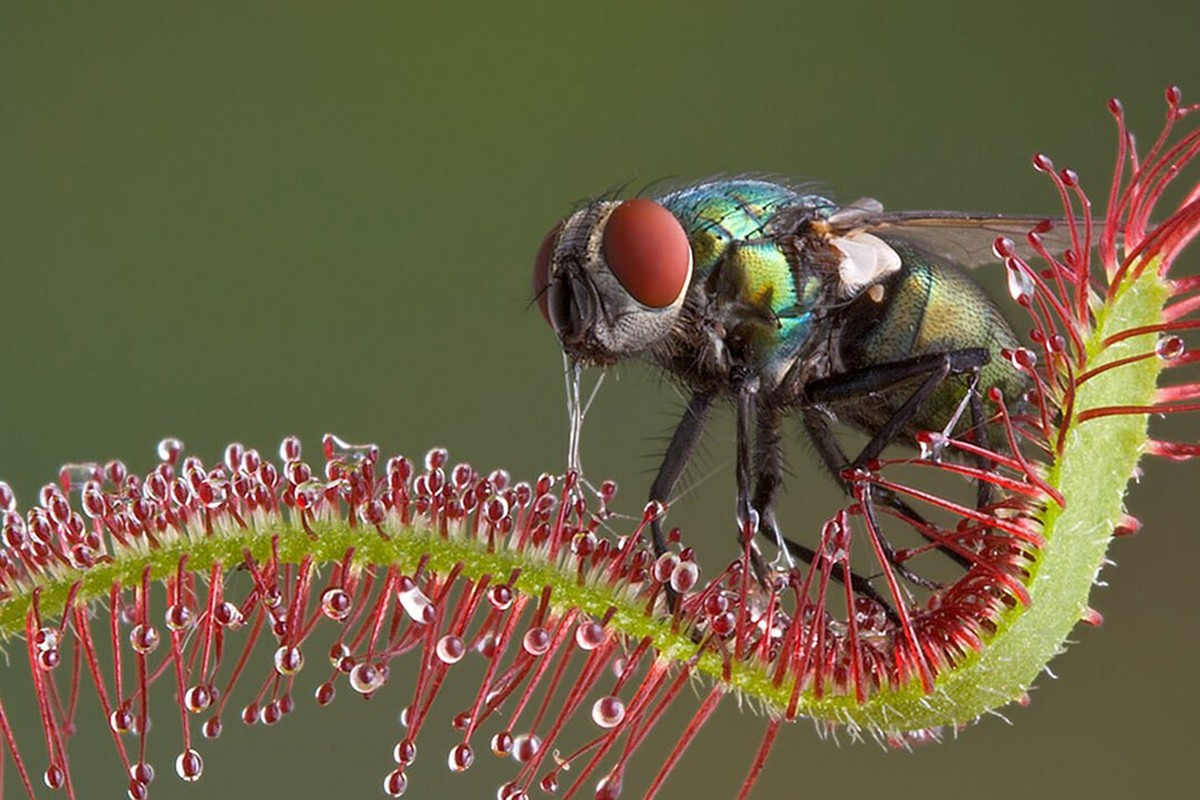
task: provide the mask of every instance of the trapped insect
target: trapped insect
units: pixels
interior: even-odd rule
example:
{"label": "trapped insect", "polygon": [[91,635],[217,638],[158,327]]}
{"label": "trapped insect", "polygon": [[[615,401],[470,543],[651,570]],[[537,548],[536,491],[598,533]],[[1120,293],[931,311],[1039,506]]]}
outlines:
{"label": "trapped insect", "polygon": [[[864,199],[843,206],[818,193],[758,180],[738,179],[702,183],[652,199],[600,200],[581,208],[549,231],[536,256],[533,281],[536,300],[570,361],[577,366],[605,366],[633,356],[648,359],[681,383],[692,395],[650,489],[650,500],[669,499],[719,397],[732,401],[737,415],[738,518],[774,541],[786,556],[812,562],[814,550],[784,536],[772,508],[782,481],[781,426],[788,414],[798,415],[827,471],[847,490],[852,473],[869,465],[892,442],[913,444],[919,431],[943,431],[996,445],[1001,432],[986,416],[982,399],[996,390],[1011,404],[1029,390],[1029,377],[1006,356],[1019,346],[1011,326],[966,269],[1002,260],[993,249],[1000,236],[1021,237],[1032,228],[1044,234],[1053,226],[1043,218],[943,212],[887,212],[877,200]],[[856,456],[848,457],[832,432],[836,420],[863,430],[871,439]],[[866,502],[881,502],[917,521],[921,517],[900,499],[876,489]],[[660,554],[667,548],[660,521],[654,520],[654,546]],[[849,576],[859,592],[878,597],[864,578]],[[919,585],[927,582],[894,561],[898,572]],[[979,484],[979,507],[990,502],[988,485]]]}

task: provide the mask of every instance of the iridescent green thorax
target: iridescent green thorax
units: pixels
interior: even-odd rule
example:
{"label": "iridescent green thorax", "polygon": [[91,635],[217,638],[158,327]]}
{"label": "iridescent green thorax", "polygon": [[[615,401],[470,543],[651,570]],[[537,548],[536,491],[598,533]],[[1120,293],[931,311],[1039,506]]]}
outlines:
{"label": "iridescent green thorax", "polygon": [[831,200],[814,194],[800,194],[782,185],[757,180],[728,180],[701,184],[663,196],[657,200],[678,217],[692,241],[696,272],[703,278],[718,263],[732,241],[744,242],[764,239],[766,228],[776,213],[782,209],[798,206],[812,208],[814,216],[823,218],[837,208]]}
{"label": "iridescent green thorax", "polygon": [[708,284],[723,301],[738,306],[744,319],[751,321],[756,354],[768,376],[785,368],[813,337],[814,309],[822,288],[818,278],[810,274],[800,275],[774,238],[768,236],[768,227],[776,213],[785,208],[810,207],[814,217],[824,218],[837,207],[831,201],[818,195],[798,193],[779,184],[750,180],[731,180],[706,183],[667,195],[657,200],[679,218],[689,238],[694,258],[693,286]]}

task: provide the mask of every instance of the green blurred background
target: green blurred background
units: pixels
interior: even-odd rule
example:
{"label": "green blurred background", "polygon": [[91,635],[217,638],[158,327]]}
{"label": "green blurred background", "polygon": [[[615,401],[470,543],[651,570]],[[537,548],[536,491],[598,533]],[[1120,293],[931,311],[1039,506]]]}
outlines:
{"label": "green blurred background", "polygon": [[[1114,144],[1104,101],[1120,94],[1143,141],[1156,134],[1169,81],[1200,97],[1196,2],[1066,4],[690,3],[315,4],[4,4],[0,24],[0,471],[26,504],[63,461],[115,458],[145,469],[161,436],[175,435],[208,460],[234,439],[273,453],[282,435],[300,434],[314,455],[325,430],[417,456],[436,444],[483,469],[504,465],[519,477],[563,467],[566,431],[560,360],[553,337],[528,300],[532,256],[545,231],[580,199],[613,187],[745,172],[824,180],[843,200],[873,194],[890,207],[1053,212],[1055,197],[1027,160],[1036,149],[1078,169],[1101,205]],[[755,797],[1192,796],[1197,622],[1191,601],[1200,546],[1195,535],[1197,466],[1153,464],[1128,501],[1146,532],[1114,547],[1113,587],[1095,592],[1106,626],[1077,632],[1078,643],[1037,686],[1033,704],[966,730],[957,740],[908,754],[820,741],[806,723],[784,729]],[[306,677],[297,713],[269,733],[228,721],[222,740],[201,744],[207,770],[200,784],[185,787],[172,773],[178,723],[161,708],[154,798],[375,797],[389,765],[402,686],[366,704],[344,694],[331,709],[316,709]],[[609,378],[584,433],[588,474],[620,480],[624,511],[636,513],[682,398],[647,368],[633,364]],[[710,522],[731,514],[731,428],[723,416],[672,515],[713,570],[731,556],[730,535]],[[763,724],[727,704],[667,788],[666,797],[731,797],[749,763]],[[450,730],[426,733],[409,797],[491,796],[497,772],[489,755],[469,774],[451,780],[443,762]],[[91,715],[72,750],[80,797],[118,797],[125,784],[98,715]],[[839,499],[796,441],[783,517],[793,527],[821,522]],[[0,673],[0,689],[14,717],[31,713],[22,666]],[[628,780],[630,798],[672,743],[680,717],[643,754]],[[39,773],[45,762],[33,722],[19,720],[26,758]],[[1175,435],[1197,439],[1196,419],[1176,423]]]}

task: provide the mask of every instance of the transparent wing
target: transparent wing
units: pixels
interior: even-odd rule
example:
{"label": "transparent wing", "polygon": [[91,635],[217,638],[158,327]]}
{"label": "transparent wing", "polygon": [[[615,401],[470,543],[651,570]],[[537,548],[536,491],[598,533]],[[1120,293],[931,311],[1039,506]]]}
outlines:
{"label": "transparent wing", "polygon": [[[883,238],[907,242],[933,255],[942,257],[964,267],[974,267],[999,262],[992,249],[996,237],[1005,236],[1014,241],[1018,253],[1027,260],[1035,258],[1036,254],[1028,244],[1025,234],[1036,228],[1049,252],[1059,255],[1071,246],[1070,230],[1066,218],[1055,219],[1037,216],[986,214],[945,211],[884,211],[880,203],[872,198],[864,198],[839,209],[826,220],[832,233],[843,236],[858,232],[870,232]],[[1093,240],[1099,239],[1099,227],[1093,232]],[[1078,221],[1081,236],[1084,223]]]}

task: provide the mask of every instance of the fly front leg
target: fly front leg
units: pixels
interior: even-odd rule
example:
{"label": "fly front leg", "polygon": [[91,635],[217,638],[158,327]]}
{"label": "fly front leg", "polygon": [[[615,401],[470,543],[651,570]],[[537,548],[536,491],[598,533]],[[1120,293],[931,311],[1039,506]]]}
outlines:
{"label": "fly front leg", "polygon": [[780,555],[777,561],[785,561],[787,569],[795,565],[785,543],[774,510],[774,503],[782,483],[783,462],[782,455],[781,428],[784,416],[782,410],[777,407],[763,404],[758,407],[755,443],[755,465],[753,507],[759,515],[760,531],[778,547]]}
{"label": "fly front leg", "polygon": [[[649,500],[666,504],[673,494],[675,487],[687,464],[703,432],[713,400],[713,394],[698,392],[692,396],[682,418],[676,427],[657,474],[650,487]],[[656,556],[660,556],[667,551],[667,543],[660,518],[656,516],[651,523],[653,549]]]}
{"label": "fly front leg", "polygon": [[[762,530],[760,514],[751,501],[751,442],[757,408],[758,379],[742,373],[733,380],[735,399],[736,425],[736,484],[737,488],[736,511],[738,530],[738,540],[741,547],[748,550],[752,568],[760,584],[766,586],[768,582],[769,571],[753,540],[753,532]],[[751,527],[750,536],[745,535],[747,526]]]}

